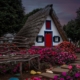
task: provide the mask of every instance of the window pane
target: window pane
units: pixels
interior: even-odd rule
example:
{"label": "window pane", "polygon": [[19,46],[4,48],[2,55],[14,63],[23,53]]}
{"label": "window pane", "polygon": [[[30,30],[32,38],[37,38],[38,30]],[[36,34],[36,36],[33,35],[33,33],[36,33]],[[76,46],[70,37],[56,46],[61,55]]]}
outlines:
{"label": "window pane", "polygon": [[51,29],[51,21],[47,20],[46,23],[46,29]]}
{"label": "window pane", "polygon": [[60,42],[60,37],[58,36],[54,36],[53,39],[54,42]]}
{"label": "window pane", "polygon": [[55,41],[58,41],[58,37],[55,37]]}
{"label": "window pane", "polygon": [[41,42],[42,42],[42,37],[38,37],[38,41]]}
{"label": "window pane", "polygon": [[42,43],[44,41],[44,37],[40,35],[36,37],[36,42]]}

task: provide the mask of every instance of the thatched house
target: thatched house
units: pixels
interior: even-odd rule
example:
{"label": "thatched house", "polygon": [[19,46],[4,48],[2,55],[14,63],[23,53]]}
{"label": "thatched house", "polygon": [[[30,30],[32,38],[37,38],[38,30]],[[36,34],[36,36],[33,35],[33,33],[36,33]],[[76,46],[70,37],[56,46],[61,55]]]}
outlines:
{"label": "thatched house", "polygon": [[59,22],[54,10],[53,11],[52,5],[53,4],[49,5],[44,8],[36,13],[29,17],[22,29],[18,32],[17,36],[22,36],[28,38],[28,41],[25,42],[28,44],[33,43],[33,45],[38,46],[44,46],[49,47],[54,46],[62,42],[63,41],[67,41],[67,38],[62,29],[60,22]]}

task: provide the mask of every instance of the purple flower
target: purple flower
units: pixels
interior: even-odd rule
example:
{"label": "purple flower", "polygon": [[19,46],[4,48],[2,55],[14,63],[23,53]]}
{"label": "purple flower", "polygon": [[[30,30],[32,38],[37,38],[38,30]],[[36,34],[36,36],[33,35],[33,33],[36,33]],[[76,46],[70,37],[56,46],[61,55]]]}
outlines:
{"label": "purple flower", "polygon": [[66,80],[64,78],[60,78],[60,80]]}
{"label": "purple flower", "polygon": [[66,76],[68,74],[66,72],[62,72],[62,76]]}
{"label": "purple flower", "polygon": [[75,73],[75,77],[77,78],[80,77],[80,73],[76,72],[78,73]]}
{"label": "purple flower", "polygon": [[54,78],[52,79],[57,80],[58,78],[58,76],[54,76]]}

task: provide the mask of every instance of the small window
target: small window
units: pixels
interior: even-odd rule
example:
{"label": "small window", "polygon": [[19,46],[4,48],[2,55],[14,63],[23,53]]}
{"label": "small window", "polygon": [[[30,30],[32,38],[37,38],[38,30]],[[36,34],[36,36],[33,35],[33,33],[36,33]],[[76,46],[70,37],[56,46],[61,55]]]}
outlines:
{"label": "small window", "polygon": [[51,21],[50,20],[46,20],[46,29],[51,29]]}
{"label": "small window", "polygon": [[60,42],[60,37],[58,36],[54,36],[53,39],[54,42]]}
{"label": "small window", "polygon": [[41,43],[44,41],[44,37],[42,36],[37,36],[36,41],[36,42]]}

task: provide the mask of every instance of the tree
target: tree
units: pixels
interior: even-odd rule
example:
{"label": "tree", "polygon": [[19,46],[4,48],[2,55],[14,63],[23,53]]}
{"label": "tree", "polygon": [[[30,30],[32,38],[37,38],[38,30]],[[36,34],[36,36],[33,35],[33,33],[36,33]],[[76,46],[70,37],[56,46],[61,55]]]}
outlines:
{"label": "tree", "polygon": [[76,11],[77,15],[77,16],[75,20],[76,20],[77,25],[79,25],[80,27],[80,8]]}
{"label": "tree", "polygon": [[75,31],[75,22],[76,21],[72,20],[68,22],[67,25],[63,26],[66,27],[64,29],[68,37],[69,38],[71,38],[74,42],[76,38],[75,34],[76,36]]}
{"label": "tree", "polygon": [[21,0],[0,0],[0,36],[1,36],[6,33],[8,32],[11,33],[18,32],[23,25],[24,12],[24,8],[23,8]]}
{"label": "tree", "polygon": [[80,8],[76,11],[77,15],[77,16],[75,20],[76,24],[77,36],[80,41],[80,36],[79,38],[80,34]]}
{"label": "tree", "polygon": [[77,17],[75,19],[68,22],[67,25],[64,25],[63,28],[66,33],[68,37],[72,39],[72,41],[76,42],[80,40],[80,36],[79,38],[80,34],[80,8],[79,8],[76,13],[77,13]]}

